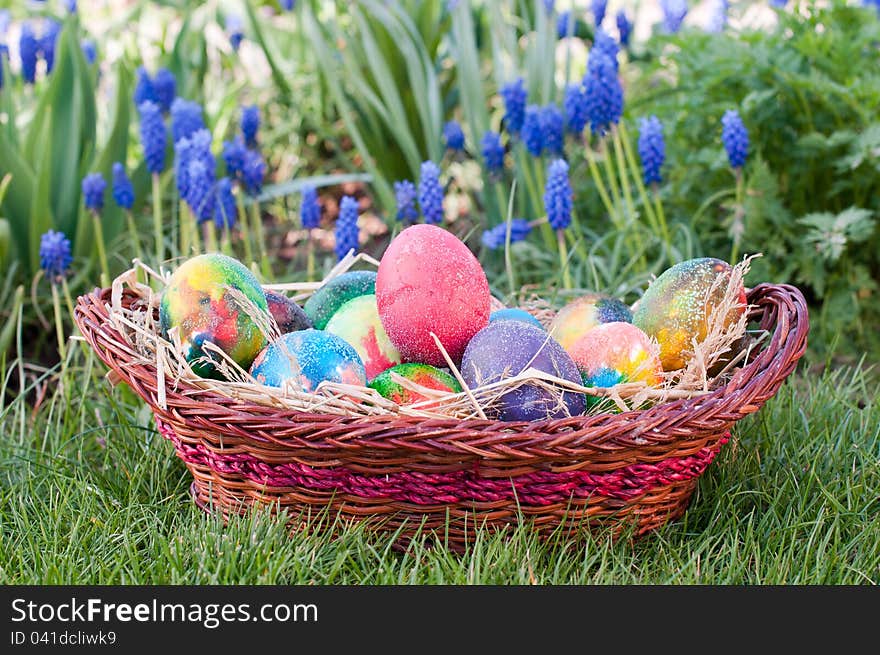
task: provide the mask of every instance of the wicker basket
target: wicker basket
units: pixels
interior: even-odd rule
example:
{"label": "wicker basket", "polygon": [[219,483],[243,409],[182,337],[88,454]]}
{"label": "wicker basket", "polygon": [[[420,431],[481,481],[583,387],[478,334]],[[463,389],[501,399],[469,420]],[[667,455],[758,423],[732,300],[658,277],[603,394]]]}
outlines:
{"label": "wicker basket", "polygon": [[[761,351],[723,386],[699,397],[671,401],[642,410],[523,423],[482,420],[427,419],[398,415],[364,417],[309,413],[240,401],[188,385],[185,380],[164,391],[160,403],[156,367],[131,363],[131,349],[108,320],[110,288],[79,297],[74,317],[83,335],[117,379],[126,382],[153,410],[161,434],[171,441],[193,476],[193,498],[204,509],[222,512],[224,517],[246,511],[255,502],[286,510],[292,529],[300,527],[302,514],[329,513],[389,533],[399,548],[419,533],[433,535],[456,551],[468,545],[480,525],[496,531],[526,521],[544,537],[561,527],[577,533],[599,527],[639,536],[683,515],[701,476],[728,438],[736,421],[757,411],[777,391],[805,351],[809,320],[803,295],[793,286],[762,284],[748,291],[751,321],[771,334]],[[122,303],[132,303],[137,296],[126,290]]]}

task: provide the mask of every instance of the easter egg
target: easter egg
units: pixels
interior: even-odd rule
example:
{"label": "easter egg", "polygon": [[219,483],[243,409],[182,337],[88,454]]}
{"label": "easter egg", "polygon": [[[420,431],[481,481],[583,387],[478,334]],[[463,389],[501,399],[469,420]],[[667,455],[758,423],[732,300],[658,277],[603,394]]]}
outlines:
{"label": "easter egg", "polygon": [[327,332],[314,329],[306,329],[285,334],[268,345],[254,360],[250,372],[256,381],[266,386],[281,387],[288,385],[299,391],[312,392],[324,381],[364,386],[366,382],[364,365],[354,348],[340,337]]}
{"label": "easter egg", "polygon": [[327,324],[325,330],[340,337],[354,347],[364,364],[367,380],[370,380],[383,371],[401,362],[401,356],[388,337],[379,317],[376,296],[371,294],[356,297],[343,304],[333,315]]}
{"label": "easter egg", "polygon": [[631,323],[623,322],[612,322],[599,325],[585,333],[569,350],[582,377],[584,386],[609,387],[619,383],[634,382],[643,382],[651,386],[658,384],[662,381],[662,369],[659,353],[659,347],[640,329]]}
{"label": "easter egg", "polygon": [[554,337],[567,351],[571,352],[571,348],[578,339],[591,329],[599,325],[611,322],[632,322],[632,313],[629,307],[618,299],[601,293],[589,293],[570,302],[561,309],[556,315],[550,326],[549,331]]}
{"label": "easter egg", "polygon": [[246,371],[267,342],[264,330],[268,322],[268,307],[264,292],[258,280],[250,270],[236,259],[219,253],[210,253],[193,257],[187,260],[174,271],[161,297],[159,314],[161,332],[170,340],[169,331],[176,327],[183,350],[183,354],[198,376],[219,378],[223,377],[210,359],[219,362],[220,356],[202,348],[205,343],[213,343]]}
{"label": "easter egg", "polygon": [[393,401],[402,406],[429,399],[425,395],[406,387],[394,380],[392,374],[396,374],[420,386],[445,392],[457,393],[462,391],[460,384],[452,375],[436,367],[430,365],[417,363],[401,363],[384,371],[375,377],[368,385],[380,393],[383,397]]}
{"label": "easter egg", "polygon": [[453,362],[458,363],[470,339],[489,323],[490,295],[487,278],[479,262],[464,243],[448,231],[430,224],[417,224],[406,228],[389,244],[380,262],[376,280],[376,292],[379,314],[388,336],[406,361],[445,366],[446,361],[431,335],[435,334]]}
{"label": "easter egg", "polygon": [[327,323],[335,312],[346,302],[361,295],[374,294],[377,274],[373,271],[349,271],[332,278],[315,291],[308,299],[303,307],[306,314],[311,320],[315,329],[324,329]]}
{"label": "easter egg", "polygon": [[[697,258],[678,263],[666,270],[649,285],[633,312],[633,323],[659,342],[660,356],[664,370],[671,371],[684,367],[693,353],[693,343],[703,341],[707,335],[710,317],[723,300],[729,283],[732,267],[727,262],[714,258]],[[723,318],[724,326],[729,327],[737,321],[745,310],[746,302],[745,290],[740,283],[739,296],[739,306],[731,309]]]}
{"label": "easter egg", "polygon": [[[531,367],[554,376],[581,385],[581,377],[571,356],[545,331],[525,322],[501,320],[493,322],[476,334],[468,344],[463,356],[461,368],[462,377],[469,388],[474,389],[517,375]],[[506,421],[532,421],[582,414],[585,408],[584,394],[568,391],[551,390],[533,382],[525,382],[501,394],[486,411],[487,416]]]}
{"label": "easter egg", "polygon": [[500,320],[518,320],[535,326],[544,329],[539,320],[527,311],[517,308],[505,308],[491,312],[489,319],[489,323]]}
{"label": "easter egg", "polygon": [[282,334],[313,327],[312,321],[297,302],[283,294],[270,291],[265,293],[269,311],[276,322]]}

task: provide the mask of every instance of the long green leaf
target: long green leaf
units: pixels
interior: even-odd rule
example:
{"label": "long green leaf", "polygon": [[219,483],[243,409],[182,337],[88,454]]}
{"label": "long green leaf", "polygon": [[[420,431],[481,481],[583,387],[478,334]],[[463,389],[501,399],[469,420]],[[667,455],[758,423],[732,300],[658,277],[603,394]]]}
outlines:
{"label": "long green leaf", "polygon": [[[39,248],[41,236],[51,228],[56,226],[53,216],[51,202],[53,155],[51,134],[47,134],[43,141],[34,175],[33,194],[30,200],[30,215],[28,229],[30,261],[34,271],[39,260]],[[73,241],[73,237],[70,233],[65,231],[66,236]],[[50,114],[49,119],[53,119]]]}
{"label": "long green leaf", "polygon": [[4,132],[0,130],[0,175],[11,174],[12,181],[0,207],[3,215],[9,222],[14,247],[13,251],[21,260],[26,271],[31,271],[29,221],[35,181],[33,169],[14,145],[9,142]]}
{"label": "long green leaf", "polygon": [[[335,174],[333,175],[323,175],[292,179],[284,182],[265,186],[255,201],[262,202],[291,195],[301,192],[307,185],[317,188],[357,182],[368,183],[372,182],[372,176],[368,174]],[[254,201],[248,198],[244,204],[249,204]]]}
{"label": "long green leaf", "polygon": [[350,137],[363,157],[364,166],[373,177],[373,185],[383,205],[387,207],[393,207],[394,197],[390,182],[383,176],[371,152],[366,146],[363,136],[357,126],[353,109],[347,100],[340,83],[337,69],[333,64],[336,54],[326,43],[313,13],[309,5],[303,5],[303,27],[316,54],[316,60],[324,72],[324,76],[335,105]]}
{"label": "long green leaf", "polygon": [[[282,95],[286,99],[292,98],[292,92],[290,86],[287,82],[287,74],[282,69],[276,58],[277,48],[271,41],[269,37],[265,34],[257,17],[251,2],[244,2],[245,9],[252,32],[257,43],[261,46],[269,66],[273,79]],[[294,76],[295,71],[288,74]]]}

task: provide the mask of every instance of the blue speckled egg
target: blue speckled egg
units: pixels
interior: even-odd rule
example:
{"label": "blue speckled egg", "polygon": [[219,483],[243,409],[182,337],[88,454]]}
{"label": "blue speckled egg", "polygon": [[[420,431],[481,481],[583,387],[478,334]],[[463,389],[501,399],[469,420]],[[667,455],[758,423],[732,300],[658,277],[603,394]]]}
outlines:
{"label": "blue speckled egg", "polygon": [[330,333],[314,329],[307,329],[285,334],[268,345],[254,361],[249,373],[260,383],[269,386],[282,387],[286,382],[305,392],[313,392],[321,382],[326,381],[362,386],[366,386],[366,376],[363,362],[353,347],[341,338]]}
{"label": "blue speckled egg", "polygon": [[489,319],[490,323],[495,321],[504,320],[518,320],[535,326],[543,330],[544,328],[538,319],[528,312],[522,309],[516,308],[505,308],[491,312]]}
{"label": "blue speckled egg", "polygon": [[[476,334],[467,345],[462,359],[461,372],[465,383],[473,389],[519,374],[528,368],[533,368],[579,385],[583,383],[576,365],[569,354],[545,331],[523,321],[511,320],[499,320],[491,323]],[[486,412],[487,416],[506,421],[534,421],[582,414],[585,409],[584,394],[566,391],[562,393],[552,392],[536,384],[526,383],[504,393]]]}

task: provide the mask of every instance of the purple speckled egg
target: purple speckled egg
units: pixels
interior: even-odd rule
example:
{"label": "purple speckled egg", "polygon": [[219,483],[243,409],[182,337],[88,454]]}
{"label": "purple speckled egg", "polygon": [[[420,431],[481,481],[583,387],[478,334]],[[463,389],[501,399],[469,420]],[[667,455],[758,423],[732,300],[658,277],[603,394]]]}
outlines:
{"label": "purple speckled egg", "polygon": [[[580,373],[570,355],[545,331],[526,322],[503,320],[490,323],[470,340],[464,352],[461,368],[462,377],[468,386],[473,389],[517,375],[529,368],[534,368],[559,378],[582,385]],[[585,395],[568,391],[552,392],[534,383],[525,383],[505,393],[485,411],[488,416],[506,421],[535,421],[583,414],[585,408]]]}
{"label": "purple speckled egg", "polygon": [[283,294],[272,291],[266,291],[265,294],[269,310],[279,328],[281,334],[307,329],[313,327],[313,323],[302,307],[293,300]]}

